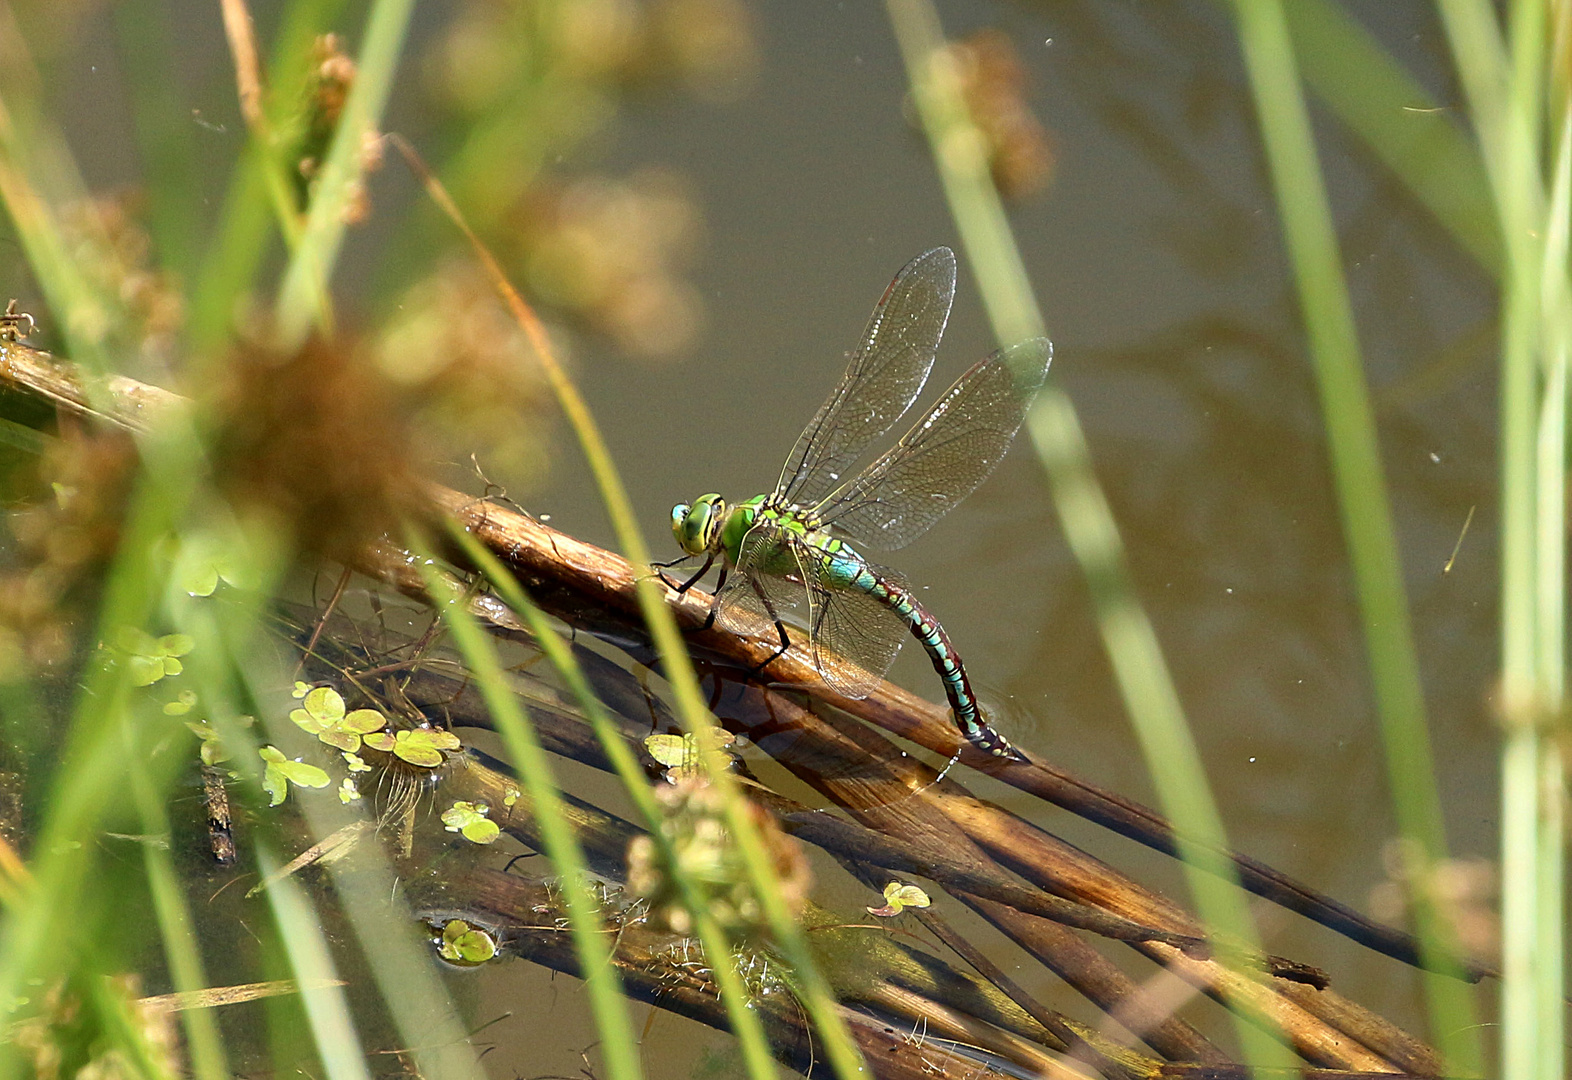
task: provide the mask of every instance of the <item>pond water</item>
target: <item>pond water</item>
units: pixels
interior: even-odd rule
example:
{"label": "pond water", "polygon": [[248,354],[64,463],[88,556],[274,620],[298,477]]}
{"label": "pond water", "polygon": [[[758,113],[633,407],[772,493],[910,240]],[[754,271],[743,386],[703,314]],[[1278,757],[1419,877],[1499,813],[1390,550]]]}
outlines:
{"label": "pond water", "polygon": [[[1218,5],[945,4],[950,35],[992,25],[1008,32],[1028,72],[1030,102],[1051,133],[1056,167],[1050,189],[1010,213],[1056,348],[1051,376],[1073,398],[1205,762],[1232,844],[1362,910],[1386,875],[1381,852],[1394,833],[1381,746],[1315,390],[1232,27]],[[842,4],[795,19],[779,4],[758,8],[763,69],[754,92],[737,104],[655,112],[628,121],[612,153],[619,160],[668,162],[693,176],[710,236],[697,275],[713,324],[693,357],[651,370],[585,352],[580,377],[659,551],[668,506],[710,489],[738,498],[769,488],[797,432],[838,377],[872,300],[906,258],[957,238],[923,144],[900,119],[905,77],[881,6]],[[1484,275],[1329,117],[1316,116],[1374,399],[1410,597],[1450,843],[1456,855],[1492,857],[1496,846],[1495,735],[1489,703],[1497,656],[1493,287]],[[1010,737],[1095,781],[1150,804],[1154,796],[1091,617],[1087,588],[1056,523],[1040,470],[1023,439],[993,479],[926,537],[892,557],[953,636],[974,678],[1011,710]],[[1267,949],[1325,964],[1343,992],[1409,1027],[1422,1029],[1414,979],[1402,968],[1289,915],[1260,908]],[[1438,29],[1424,6],[1365,3],[1347,6],[1443,102],[1453,101]],[[955,308],[933,377],[941,387],[992,346],[964,256]],[[583,471],[568,459],[537,503],[570,533],[610,541]],[[1180,898],[1185,890],[1167,861],[1057,814],[1048,826]],[[934,699],[940,690],[919,650],[906,648],[892,677]],[[1048,1003],[1076,1010],[1045,972],[1015,972]],[[1442,573],[1471,511],[1474,519],[1449,573]]]}
{"label": "pond water", "polygon": [[[1382,852],[1394,831],[1381,748],[1315,389],[1232,27],[1221,5],[1068,3],[945,3],[941,14],[952,37],[995,26],[1009,36],[1027,73],[1026,99],[1049,132],[1055,168],[1047,190],[1012,207],[1011,219],[1056,347],[1051,376],[1073,399],[1192,726],[1233,846],[1361,910],[1387,875]],[[675,556],[666,525],[671,505],[711,490],[739,499],[769,489],[798,432],[837,380],[870,308],[895,271],[918,252],[959,242],[924,144],[903,117],[906,77],[880,4],[754,5],[760,69],[735,100],[636,102],[591,149],[595,165],[615,173],[657,164],[684,173],[705,219],[705,241],[691,272],[709,327],[684,355],[657,363],[632,360],[595,339],[576,342],[575,375],[607,438],[655,552]],[[1316,116],[1376,408],[1410,598],[1452,851],[1492,859],[1496,848],[1495,736],[1489,702],[1497,655],[1493,287],[1486,276],[1328,115]],[[1038,464],[1023,439],[991,480],[920,542],[890,558],[946,627],[1011,739],[1099,784],[1151,805],[1155,796],[1102,649],[1083,576],[1067,549]],[[594,1036],[577,981],[518,964],[459,977],[480,1021],[514,1012],[487,1033],[501,1048],[485,1062],[494,1075],[577,1075]],[[1343,993],[1413,1030],[1422,1030],[1415,980],[1403,967],[1274,909],[1259,907],[1266,949],[1327,967]],[[560,425],[561,454],[546,482],[497,475],[525,507],[584,540],[614,546],[590,478]],[[1344,5],[1445,104],[1456,100],[1429,6],[1369,1]],[[728,1062],[725,1037],[663,1014],[651,1024],[644,1056],[653,1076],[683,1076]],[[1057,812],[1042,824],[1180,900],[1185,889],[1170,861]],[[956,303],[932,379],[941,387],[993,347],[964,254]],[[891,677],[934,700],[941,690],[920,650],[907,646]],[[1083,1015],[1087,1008],[1044,970],[1012,972],[1047,1004]],[[372,277],[370,243],[353,242],[343,275],[355,287]],[[978,779],[978,790],[1011,806],[1030,806],[1018,793]],[[852,907],[869,901],[831,878],[828,898]],[[1471,512],[1472,524],[1448,573],[1443,570]],[[393,114],[420,125],[396,91]]]}

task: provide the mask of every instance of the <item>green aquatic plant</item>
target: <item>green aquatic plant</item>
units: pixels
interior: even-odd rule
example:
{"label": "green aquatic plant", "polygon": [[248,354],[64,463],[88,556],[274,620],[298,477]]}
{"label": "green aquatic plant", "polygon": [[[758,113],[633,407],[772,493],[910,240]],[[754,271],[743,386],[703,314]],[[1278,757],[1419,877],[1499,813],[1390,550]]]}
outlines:
{"label": "green aquatic plant", "polygon": [[450,732],[431,728],[415,728],[396,732],[378,731],[364,736],[364,744],[374,749],[390,753],[409,764],[426,768],[436,768],[444,763],[444,751],[458,750],[462,745],[459,739]]}
{"label": "green aquatic plant", "polygon": [[932,901],[919,886],[892,881],[884,887],[883,894],[886,904],[880,907],[866,907],[869,913],[878,917],[894,917],[906,908],[928,908]]}
{"label": "green aquatic plant", "polygon": [[388,723],[387,717],[375,709],[358,709],[347,713],[343,697],[332,687],[317,687],[307,691],[303,696],[302,707],[291,711],[290,719],[300,727],[326,744],[334,747],[345,753],[354,753],[360,749],[363,736],[383,729]]}
{"label": "green aquatic plant", "polygon": [[439,956],[449,963],[463,967],[474,967],[493,959],[498,953],[496,939],[487,931],[457,918],[445,924],[440,938],[436,941]]}
{"label": "green aquatic plant", "polygon": [[[690,733],[682,734],[658,733],[645,737],[644,742],[645,749],[653,759],[666,768],[665,778],[675,784],[687,779],[702,779],[704,772],[700,759],[700,750],[695,736]],[[736,741],[734,734],[718,728],[713,735],[716,750],[725,751]]]}
{"label": "green aquatic plant", "polygon": [[180,674],[184,669],[179,657],[187,655],[195,646],[194,639],[185,634],[170,634],[155,638],[139,628],[127,626],[122,628],[117,638],[117,650],[127,658],[132,686],[149,686],[167,677]]}
{"label": "green aquatic plant", "polygon": [[441,818],[447,831],[458,832],[467,840],[482,845],[493,843],[500,837],[500,827],[487,816],[490,809],[487,804],[459,800],[454,802],[450,808],[442,813]]}
{"label": "green aquatic plant", "polygon": [[176,698],[166,703],[163,707],[163,711],[166,715],[175,716],[189,714],[198,702],[198,696],[195,691],[187,689],[181,691]]}
{"label": "green aquatic plant", "polygon": [[289,759],[276,747],[268,745],[259,749],[258,754],[266,764],[262,784],[270,796],[270,805],[276,806],[283,802],[291,782],[300,786],[314,788],[326,787],[330,781],[328,774],[320,768],[301,761]]}

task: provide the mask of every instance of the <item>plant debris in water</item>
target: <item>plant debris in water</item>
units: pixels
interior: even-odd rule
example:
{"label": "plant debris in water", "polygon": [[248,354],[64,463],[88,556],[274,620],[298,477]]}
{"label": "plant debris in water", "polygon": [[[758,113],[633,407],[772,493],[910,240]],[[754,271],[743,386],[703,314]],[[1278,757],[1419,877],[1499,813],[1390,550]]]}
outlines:
{"label": "plant debris in water", "polygon": [[[679,866],[672,868],[661,865],[653,838],[637,836],[628,847],[628,887],[634,894],[648,900],[656,922],[681,935],[692,933],[693,921],[669,875],[674,872],[686,875],[701,891],[708,911],[728,933],[750,939],[765,934],[761,908],[747,877],[742,858],[724,821],[720,794],[702,778],[690,776],[655,791],[665,815],[662,830],[670,842]],[[794,918],[801,914],[811,887],[811,870],[799,843],[785,835],[774,817],[751,803],[749,809],[776,870],[784,899]]]}

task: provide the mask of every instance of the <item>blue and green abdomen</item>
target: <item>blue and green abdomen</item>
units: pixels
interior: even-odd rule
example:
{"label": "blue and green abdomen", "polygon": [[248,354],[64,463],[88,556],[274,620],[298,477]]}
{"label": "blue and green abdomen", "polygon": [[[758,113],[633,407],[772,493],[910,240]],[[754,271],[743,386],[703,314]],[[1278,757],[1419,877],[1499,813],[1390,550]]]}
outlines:
{"label": "blue and green abdomen", "polygon": [[820,585],[831,590],[854,588],[870,589],[875,580],[864,559],[845,542],[814,526],[793,510],[765,506],[766,496],[761,495],[733,507],[722,532],[722,541],[727,558],[734,566],[740,561],[742,544],[747,533],[760,520],[774,525],[780,539],[751,568],[773,576],[798,577],[804,568],[799,564],[796,552],[801,552],[812,564],[806,568]]}

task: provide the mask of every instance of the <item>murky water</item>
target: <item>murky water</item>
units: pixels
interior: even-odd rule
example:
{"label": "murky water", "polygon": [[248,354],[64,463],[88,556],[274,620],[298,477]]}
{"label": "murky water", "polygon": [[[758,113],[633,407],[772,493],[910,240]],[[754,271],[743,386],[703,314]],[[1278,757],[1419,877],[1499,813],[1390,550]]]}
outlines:
{"label": "murky water", "polygon": [[[1051,190],[1011,214],[1057,348],[1052,375],[1074,398],[1235,845],[1361,909],[1385,874],[1380,853],[1393,831],[1382,756],[1315,391],[1231,27],[1212,5],[1164,5],[1162,10],[1082,4],[945,6],[946,29],[956,36],[983,24],[1006,28],[1030,71],[1032,102],[1053,135],[1058,164]],[[842,5],[796,21],[774,6],[761,11],[765,67],[758,91],[741,105],[652,115],[629,127],[618,156],[676,163],[696,177],[711,229],[700,278],[715,324],[694,358],[657,372],[586,355],[582,378],[655,538],[671,503],[710,489],[741,497],[769,487],[796,432],[837,377],[870,303],[905,258],[956,238],[921,141],[897,120],[905,82],[886,22],[877,6]],[[1392,491],[1453,851],[1489,857],[1495,848],[1494,734],[1487,700],[1496,663],[1492,291],[1485,276],[1324,116],[1321,130]],[[1109,674],[1081,575],[1066,550],[1029,447],[1021,446],[967,505],[894,560],[949,629],[975,677],[1022,712],[1012,736],[1100,783],[1150,802],[1149,782]],[[1269,949],[1324,960],[1343,992],[1408,1025],[1419,1022],[1412,978],[1402,968],[1281,912],[1261,911]],[[1446,91],[1436,29],[1418,6],[1363,4],[1355,12],[1435,91]],[[933,381],[942,385],[991,346],[964,258],[959,292]],[[1170,865],[1127,844],[1057,817],[1051,827],[1183,896]],[[571,463],[539,499],[568,530],[610,537]],[[907,648],[895,677],[936,699],[940,691],[920,654]],[[1074,1011],[1045,973],[1019,972],[1032,989]],[[1471,508],[1478,507],[1451,573],[1442,573]]]}
{"label": "murky water", "polygon": [[[1029,75],[1029,101],[1050,132],[1057,164],[1050,188],[1011,214],[1057,349],[1051,374],[1077,405],[1144,600],[1155,621],[1235,846],[1360,909],[1385,875],[1381,853],[1393,830],[1379,740],[1315,391],[1230,24],[1215,4],[1113,5],[1084,2],[944,5],[945,28],[957,37],[987,24],[1008,32]],[[694,273],[711,325],[692,353],[660,364],[634,362],[595,342],[579,343],[576,375],[609,441],[655,550],[666,551],[669,506],[710,490],[741,498],[769,488],[797,433],[838,377],[869,309],[893,273],[915,253],[958,241],[924,145],[901,117],[906,81],[880,5],[816,5],[810,19],[788,4],[756,6],[762,68],[747,95],[727,104],[653,103],[632,108],[596,149],[608,170],[662,163],[690,177],[708,232]],[[1381,428],[1453,851],[1491,857],[1495,847],[1494,733],[1487,701],[1496,664],[1493,345],[1489,281],[1338,127],[1322,115],[1320,131]],[[1152,789],[1114,688],[1078,567],[1068,554],[1030,447],[1021,445],[966,506],[892,561],[921,589],[1015,740],[1109,788],[1151,803]],[[519,964],[466,976],[478,1021],[515,1014],[489,1030],[492,1073],[577,1075],[593,1034],[577,982]],[[1413,980],[1405,969],[1276,910],[1260,909],[1267,949],[1326,966],[1341,991],[1406,1026],[1420,1028]],[[608,546],[612,538],[585,468],[569,450],[543,487],[518,479],[509,493],[560,529]],[[1422,5],[1348,5],[1445,102],[1451,102],[1438,33]],[[645,1058],[653,1076],[687,1076],[728,1052],[726,1037],[664,1014],[651,1022]],[[941,387],[992,347],[964,255],[957,300],[933,379]],[[1169,861],[1056,813],[1044,825],[1180,898],[1184,890]],[[937,700],[941,691],[921,653],[909,645],[891,677]],[[1088,1014],[1046,971],[1012,973],[1050,1005]],[[826,900],[866,902],[832,877]],[[1475,517],[1449,574],[1442,572],[1472,508]],[[978,785],[1009,805],[1028,805],[1008,789]],[[345,279],[366,282],[372,269],[349,262]]]}

